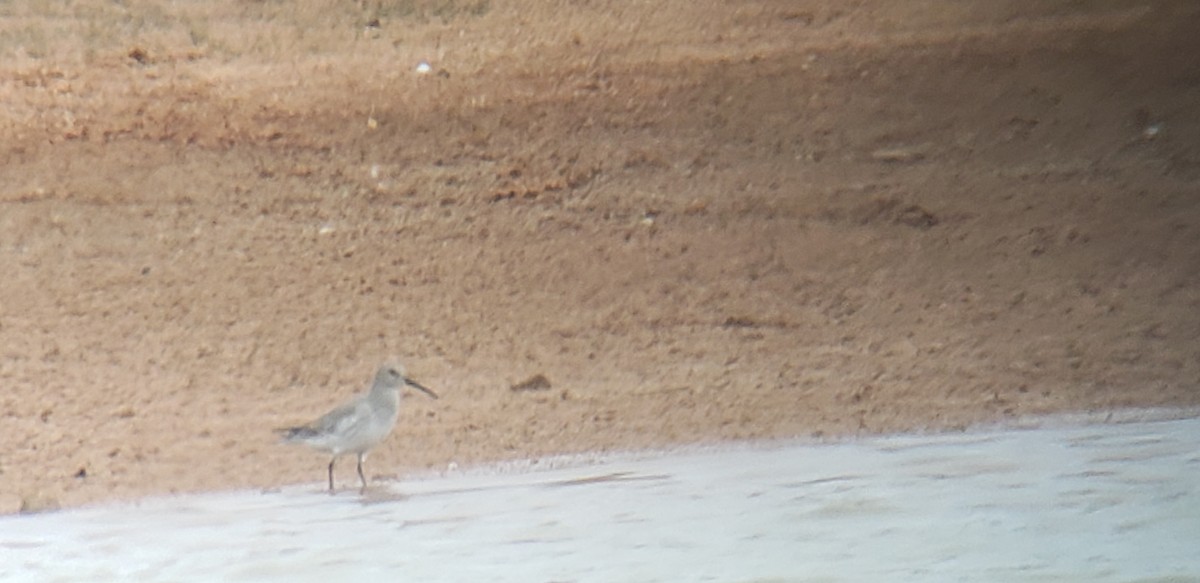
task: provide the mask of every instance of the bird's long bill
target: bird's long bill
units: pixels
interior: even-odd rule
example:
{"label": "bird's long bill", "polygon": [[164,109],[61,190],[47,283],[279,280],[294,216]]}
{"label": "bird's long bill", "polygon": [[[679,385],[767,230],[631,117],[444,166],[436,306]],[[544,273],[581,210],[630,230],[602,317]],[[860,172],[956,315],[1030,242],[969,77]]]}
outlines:
{"label": "bird's long bill", "polygon": [[413,380],[405,377],[405,383],[427,394],[434,399],[438,399],[438,395],[428,388]]}

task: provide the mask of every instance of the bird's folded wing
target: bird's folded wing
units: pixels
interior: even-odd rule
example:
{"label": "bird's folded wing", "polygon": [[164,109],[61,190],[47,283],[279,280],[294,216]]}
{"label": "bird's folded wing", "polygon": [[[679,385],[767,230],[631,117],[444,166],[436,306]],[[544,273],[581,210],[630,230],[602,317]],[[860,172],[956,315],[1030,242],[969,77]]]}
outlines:
{"label": "bird's folded wing", "polygon": [[371,413],[369,405],[363,400],[357,400],[336,408],[312,423],[309,427],[318,433],[337,435],[352,435],[358,432],[371,423]]}

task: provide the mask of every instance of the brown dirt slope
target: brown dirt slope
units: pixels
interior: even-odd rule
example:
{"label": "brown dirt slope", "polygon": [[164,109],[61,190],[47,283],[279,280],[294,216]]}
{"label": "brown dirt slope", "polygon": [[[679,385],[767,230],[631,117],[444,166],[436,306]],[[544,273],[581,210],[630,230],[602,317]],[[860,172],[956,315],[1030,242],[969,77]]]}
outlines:
{"label": "brown dirt slope", "polygon": [[[238,2],[12,3],[1,16],[0,228],[0,505],[9,512],[164,492],[274,485],[322,479],[321,456],[277,445],[269,428],[306,420],[364,386],[377,362],[397,353],[443,400],[409,399],[396,434],[373,455],[369,470],[386,478],[415,468],[565,452],[735,439],[959,427],[1032,413],[1200,404],[1200,35],[1200,6],[1188,0],[1036,3],[866,0],[398,2]],[[510,387],[539,373],[550,387],[514,392]]]}

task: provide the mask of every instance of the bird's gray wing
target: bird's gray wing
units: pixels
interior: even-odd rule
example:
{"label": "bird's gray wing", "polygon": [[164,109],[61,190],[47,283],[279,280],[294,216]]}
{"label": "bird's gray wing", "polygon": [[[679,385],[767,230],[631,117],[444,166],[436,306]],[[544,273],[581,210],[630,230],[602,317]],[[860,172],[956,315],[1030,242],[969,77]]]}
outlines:
{"label": "bird's gray wing", "polygon": [[364,399],[355,399],[355,400],[338,407],[311,423],[308,427],[316,433],[331,435],[354,435],[370,423],[370,408]]}
{"label": "bird's gray wing", "polygon": [[299,441],[310,442],[336,436],[345,436],[352,435],[361,430],[369,423],[369,408],[363,399],[356,399],[338,407],[312,422],[305,425],[277,429],[276,432],[282,435],[285,441]]}

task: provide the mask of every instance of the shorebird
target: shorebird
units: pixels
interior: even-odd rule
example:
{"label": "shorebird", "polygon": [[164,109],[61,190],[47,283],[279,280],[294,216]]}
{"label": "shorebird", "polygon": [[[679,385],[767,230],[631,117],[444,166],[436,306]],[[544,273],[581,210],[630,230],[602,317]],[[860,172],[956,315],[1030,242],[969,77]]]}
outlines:
{"label": "shorebird", "polygon": [[344,454],[352,453],[357,454],[357,470],[362,486],[361,492],[365,492],[367,484],[363,471],[363,462],[368,452],[388,436],[396,424],[402,389],[405,385],[413,387],[437,399],[437,394],[406,376],[403,366],[393,362],[379,367],[369,391],[354,398],[306,425],[277,430],[287,443],[300,443],[332,455],[328,468],[329,492],[334,493],[334,466],[337,458]]}

